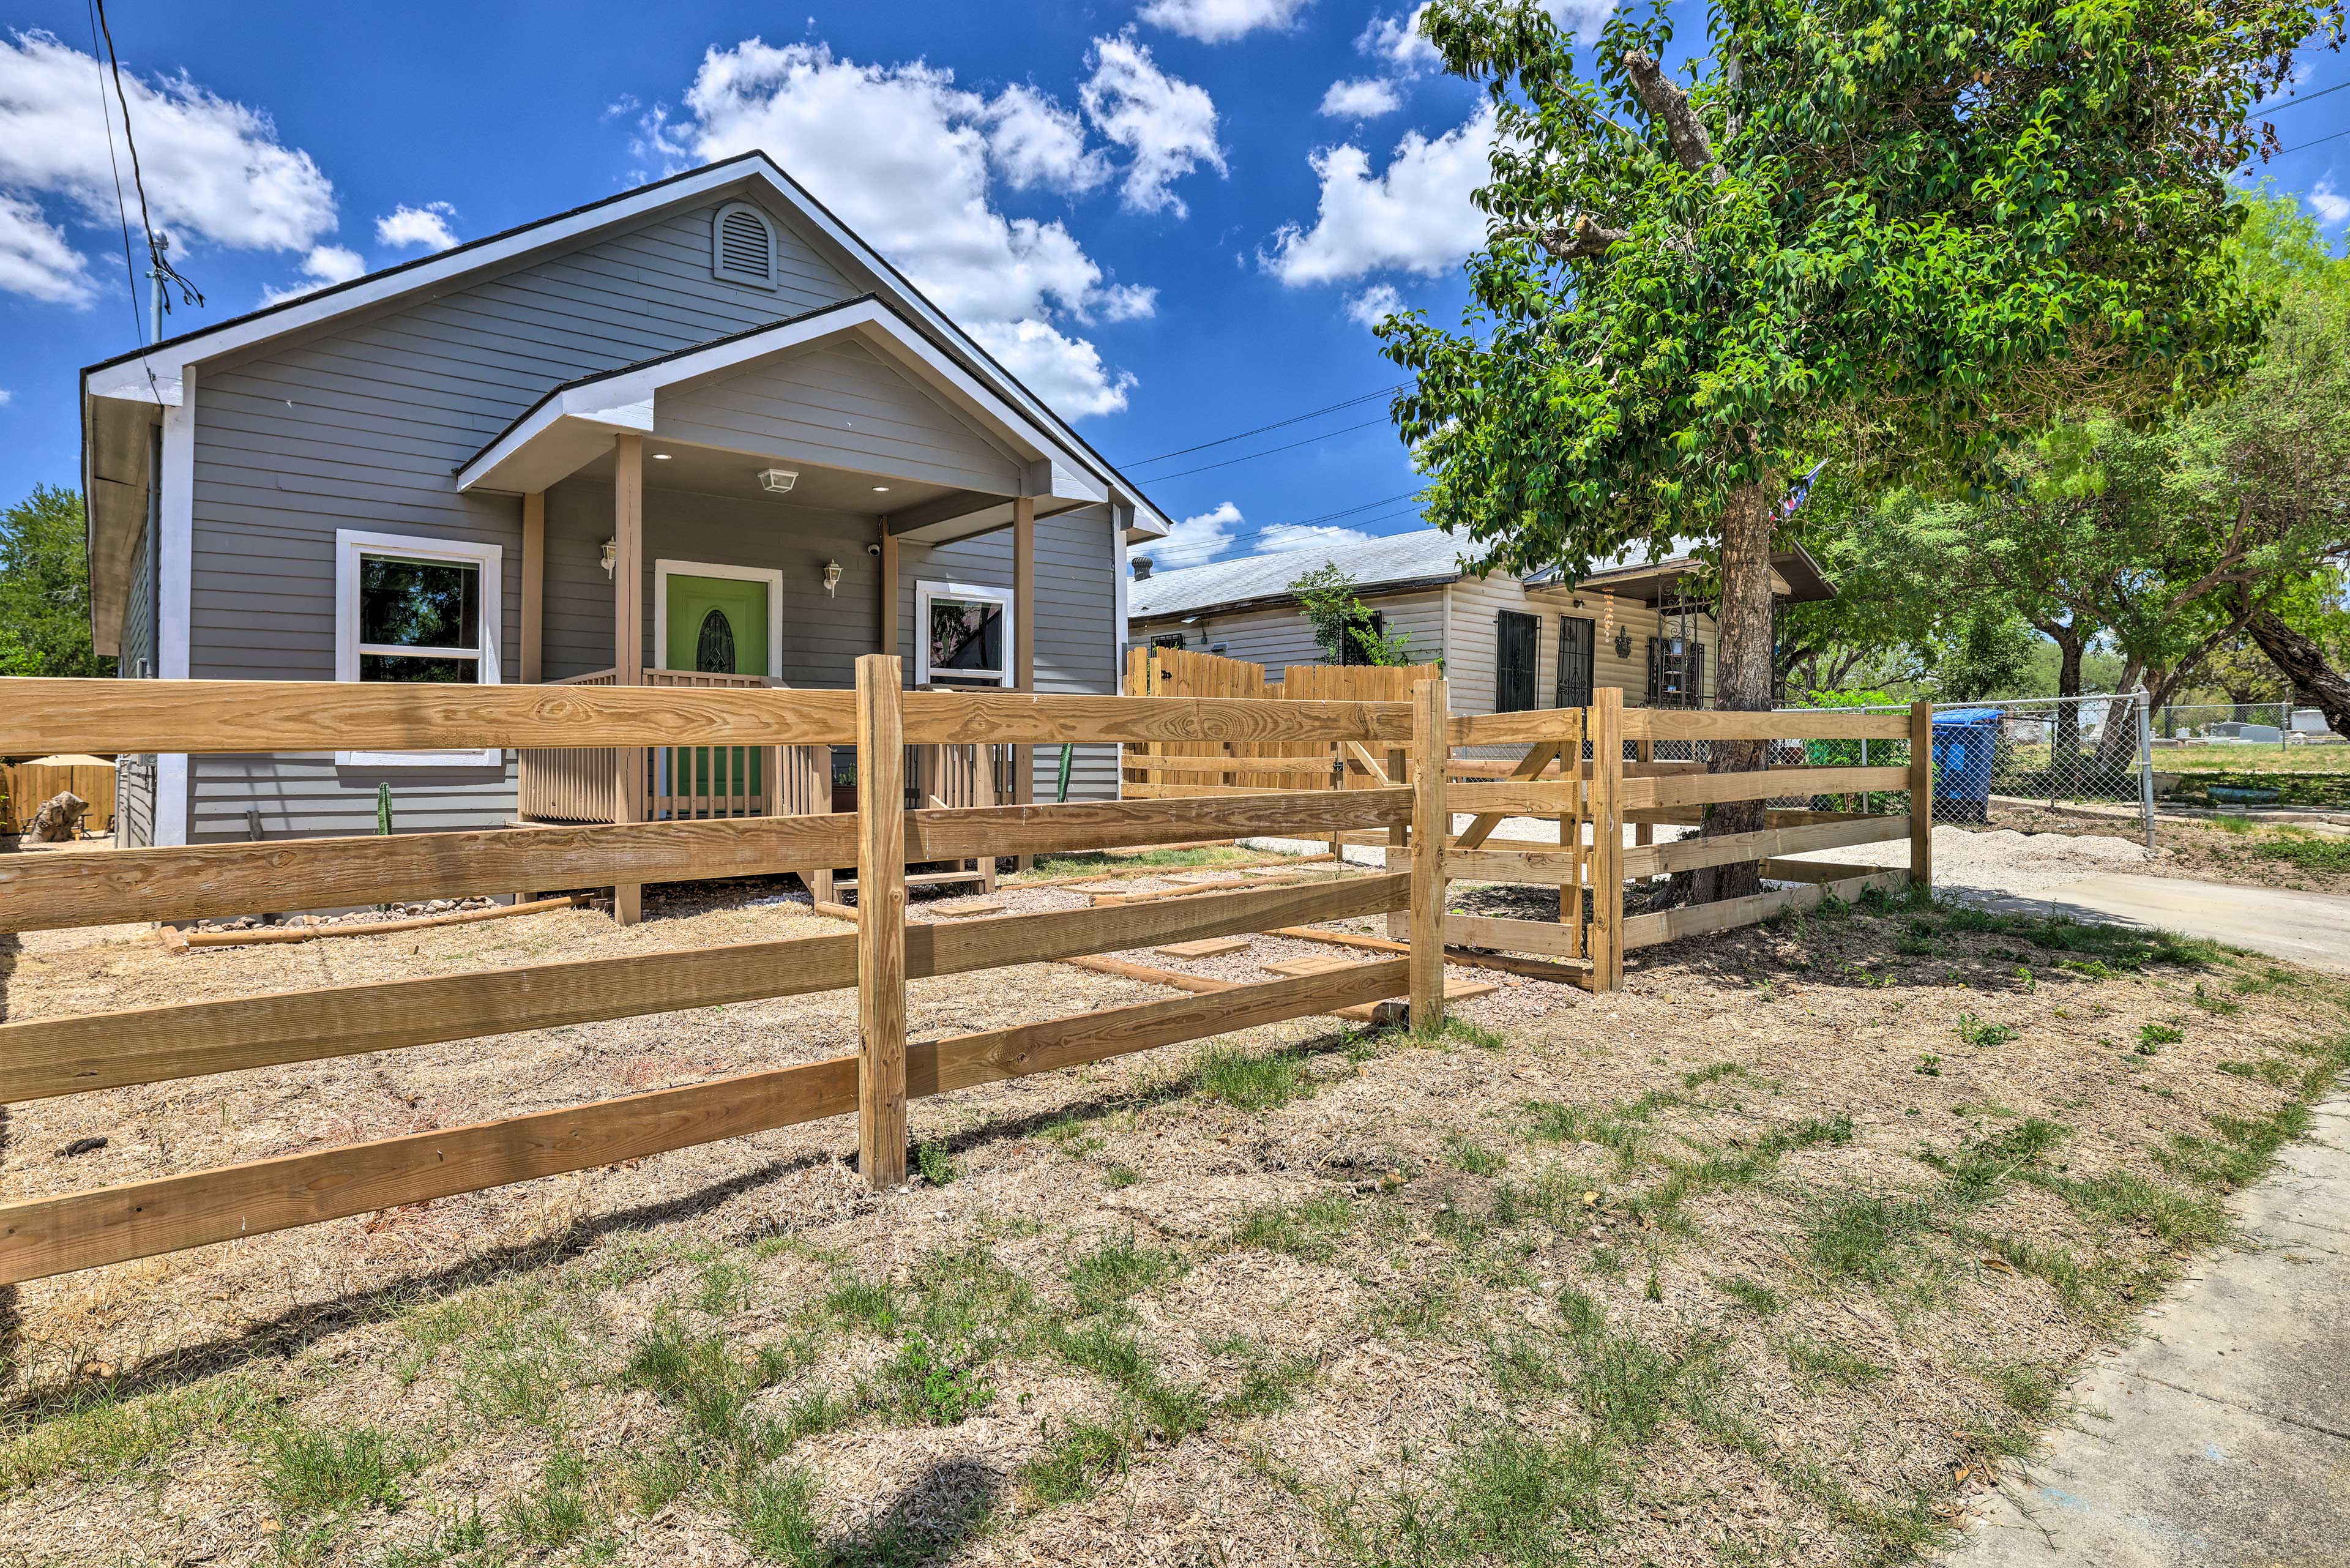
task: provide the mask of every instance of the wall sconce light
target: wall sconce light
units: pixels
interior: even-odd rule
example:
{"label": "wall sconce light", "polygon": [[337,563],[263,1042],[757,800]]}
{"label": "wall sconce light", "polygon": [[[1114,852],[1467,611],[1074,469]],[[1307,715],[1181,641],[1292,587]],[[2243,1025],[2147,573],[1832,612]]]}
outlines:
{"label": "wall sconce light", "polygon": [[612,578],[615,573],[617,558],[616,539],[608,538],[600,546],[600,564],[608,579]]}
{"label": "wall sconce light", "polygon": [[828,562],[823,569],[822,576],[825,588],[828,596],[835,596],[837,585],[843,575],[844,568],[836,559]]}
{"label": "wall sconce light", "polygon": [[1630,653],[1632,639],[1628,626],[1617,628],[1615,642],[1615,651],[1618,659],[1628,659]]}

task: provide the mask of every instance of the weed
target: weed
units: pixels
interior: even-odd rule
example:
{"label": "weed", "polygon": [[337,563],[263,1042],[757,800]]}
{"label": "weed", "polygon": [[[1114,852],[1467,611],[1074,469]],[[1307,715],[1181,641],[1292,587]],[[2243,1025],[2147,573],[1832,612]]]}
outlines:
{"label": "weed", "polygon": [[2276,836],[2252,846],[2252,852],[2260,857],[2285,862],[2302,870],[2316,873],[2350,872],[2350,839],[2318,836],[2281,829]]}
{"label": "weed", "polygon": [[696,1305],[706,1314],[715,1316],[748,1309],[752,1303],[754,1277],[750,1270],[738,1261],[722,1261],[706,1266],[701,1274]]}
{"label": "weed", "polygon": [[1289,1049],[1254,1055],[1228,1046],[1212,1045],[1199,1053],[1191,1074],[1191,1087],[1196,1092],[1249,1112],[1273,1109],[1312,1093],[1313,1084],[1303,1064],[1303,1053]]}
{"label": "weed", "polygon": [[1099,1132],[1087,1123],[1074,1117],[1065,1117],[1045,1127],[1041,1135],[1053,1144],[1066,1158],[1078,1159],[1105,1147],[1105,1140]]}
{"label": "weed", "polygon": [[1130,1230],[1124,1238],[1105,1240],[1096,1250],[1081,1257],[1071,1266],[1067,1276],[1080,1312],[1089,1314],[1102,1311],[1138,1293],[1153,1290],[1183,1270],[1182,1259],[1172,1251],[1139,1247]]}
{"label": "weed", "polygon": [[1457,1013],[1448,1012],[1444,1016],[1440,1033],[1441,1037],[1488,1051],[1501,1051],[1506,1047],[1507,1040],[1501,1033],[1475,1023]]}
{"label": "weed", "polygon": [[1975,1048],[1989,1048],[2006,1044],[2017,1038],[2020,1033],[2012,1026],[1982,1021],[1970,1011],[1960,1014],[1954,1024],[1954,1031],[1965,1044]]}
{"label": "weed", "polygon": [[1960,1203],[1977,1204],[1990,1198],[2009,1179],[2035,1166],[2067,1135],[2064,1126],[2033,1116],[2000,1132],[1965,1145],[1953,1158],[1932,1161],[1946,1174],[1950,1196]]}
{"label": "weed", "polygon": [[2232,1016],[2241,1012],[2241,1003],[2210,992],[2205,982],[2198,981],[2193,989],[2192,1001],[2197,1007],[2219,1016]]}
{"label": "weed", "polygon": [[926,1141],[917,1145],[913,1151],[913,1162],[920,1177],[932,1187],[942,1187],[953,1181],[959,1173],[944,1145],[934,1141]]}
{"label": "weed", "polygon": [[1506,1158],[1467,1135],[1455,1132],[1447,1135],[1444,1144],[1448,1163],[1467,1173],[1479,1176],[1495,1176],[1506,1168]]}
{"label": "weed", "polygon": [[1597,1532],[1607,1523],[1602,1493],[1615,1478],[1615,1465],[1603,1445],[1571,1438],[1550,1441],[1499,1424],[1455,1455],[1433,1498],[1399,1497],[1394,1530],[1401,1549],[1384,1560],[1417,1563],[1476,1562],[1530,1563],[1565,1561],[1558,1534],[1564,1531]]}
{"label": "weed", "polygon": [[1731,1277],[1716,1281],[1718,1287],[1759,1316],[1766,1319],[1777,1316],[1784,1309],[1785,1302],[1779,1293],[1759,1283],[1739,1277]]}
{"label": "weed", "polygon": [[383,1432],[370,1427],[337,1430],[287,1427],[271,1432],[264,1460],[263,1485],[277,1507],[287,1513],[343,1512],[371,1506],[396,1511],[403,1504],[400,1478],[421,1467],[416,1456],[395,1447]]}
{"label": "weed", "polygon": [[671,1322],[658,1323],[638,1341],[622,1369],[622,1381],[645,1388],[681,1411],[691,1427],[706,1438],[725,1442],[741,1436],[744,1407],[761,1383],[758,1372],[733,1358],[721,1335],[690,1336]]}
{"label": "weed", "polygon": [[64,1413],[48,1417],[0,1448],[0,1498],[34,1487],[67,1472],[99,1480],[141,1469],[198,1438],[230,1435],[250,1421],[265,1402],[252,1383],[240,1376],[223,1376],[122,1402],[100,1393]]}
{"label": "weed", "polygon": [[2225,1233],[2228,1216],[2216,1199],[2183,1193],[2134,1172],[2117,1171],[2089,1179],[2043,1178],[2041,1181],[2081,1214],[2134,1227],[2144,1227],[2167,1246],[2182,1247],[2213,1242]]}
{"label": "weed", "polygon": [[1993,1368],[1988,1378],[2010,1407],[2033,1424],[2043,1423],[2054,1411],[2061,1385],[2050,1372],[2020,1364]]}
{"label": "weed", "polygon": [[1918,1075],[1929,1076],[1939,1076],[1941,1070],[1941,1058],[1937,1054],[1929,1053],[1920,1055],[1914,1070]]}
{"label": "weed", "polygon": [[1109,1187],[1115,1189],[1130,1188],[1138,1184],[1141,1179],[1139,1173],[1131,1167],[1119,1163],[1114,1163],[1107,1168],[1105,1173],[1105,1180]]}
{"label": "weed", "polygon": [[885,1334],[894,1331],[899,1315],[891,1288],[885,1282],[868,1282],[850,1275],[837,1279],[821,1302],[824,1315],[839,1324],[860,1327]]}
{"label": "weed", "polygon": [[816,1489],[815,1479],[803,1470],[757,1477],[735,1490],[727,1501],[746,1542],[759,1555],[789,1563],[812,1567],[827,1560],[813,1510]]}
{"label": "weed", "polygon": [[996,1390],[982,1373],[979,1355],[968,1345],[938,1345],[920,1336],[908,1339],[888,1370],[891,1380],[899,1386],[908,1415],[936,1427],[955,1425],[993,1403]]}
{"label": "weed", "polygon": [[571,1450],[559,1450],[548,1458],[542,1473],[542,1484],[535,1491],[508,1502],[504,1520],[509,1532],[525,1544],[552,1548],[565,1547],[588,1532],[595,1519],[594,1508],[585,1487],[588,1469],[583,1459]]}
{"label": "weed", "polygon": [[2141,1025],[2136,1048],[2137,1054],[2153,1055],[2162,1044],[2180,1043],[2184,1038],[2184,1033],[2178,1028],[2155,1023],[2148,1023]]}
{"label": "weed", "polygon": [[1076,1332],[1056,1327],[1050,1334],[1053,1349],[1072,1365],[1102,1377],[1127,1397],[1162,1442],[1174,1443],[1204,1427],[1211,1412],[1209,1401],[1198,1388],[1168,1384],[1154,1366],[1138,1341],[1106,1322],[1096,1322]]}
{"label": "weed", "polygon": [[2222,1061],[2217,1064],[2220,1071],[2242,1077],[2256,1079],[2272,1086],[2282,1088],[2293,1082],[2299,1075],[2299,1069],[2290,1061],[2278,1057],[2271,1057],[2256,1062],[2237,1060]]}

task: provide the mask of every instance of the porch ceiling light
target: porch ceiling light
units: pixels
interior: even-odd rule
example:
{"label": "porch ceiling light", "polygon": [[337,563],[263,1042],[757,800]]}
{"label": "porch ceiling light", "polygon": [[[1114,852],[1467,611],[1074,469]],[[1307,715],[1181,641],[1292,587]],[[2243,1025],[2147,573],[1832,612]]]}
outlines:
{"label": "porch ceiling light", "polygon": [[795,486],[797,477],[796,472],[779,468],[770,468],[759,472],[757,477],[764,490],[772,494],[781,494],[790,492]]}
{"label": "porch ceiling light", "polygon": [[822,576],[825,588],[828,596],[834,596],[838,583],[843,576],[844,569],[837,560],[831,560],[823,568]]}
{"label": "porch ceiling light", "polygon": [[874,493],[887,493],[890,487],[885,484],[875,484],[871,488]]}

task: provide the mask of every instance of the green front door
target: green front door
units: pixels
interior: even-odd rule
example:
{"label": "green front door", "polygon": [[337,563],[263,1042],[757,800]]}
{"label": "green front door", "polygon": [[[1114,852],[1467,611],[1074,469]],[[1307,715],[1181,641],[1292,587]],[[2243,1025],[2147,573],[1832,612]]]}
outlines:
{"label": "green front door", "polygon": [[768,585],[763,582],[672,574],[668,579],[668,645],[664,651],[664,667],[671,670],[766,676],[768,670]]}
{"label": "green front door", "polygon": [[[768,584],[759,581],[671,574],[667,578],[668,628],[662,665],[672,671],[764,676],[768,673]],[[712,783],[712,752],[707,747],[672,753],[677,793],[707,794]],[[751,792],[756,793],[763,787],[763,760],[758,748],[732,748],[723,775],[728,781],[741,780],[747,766]]]}

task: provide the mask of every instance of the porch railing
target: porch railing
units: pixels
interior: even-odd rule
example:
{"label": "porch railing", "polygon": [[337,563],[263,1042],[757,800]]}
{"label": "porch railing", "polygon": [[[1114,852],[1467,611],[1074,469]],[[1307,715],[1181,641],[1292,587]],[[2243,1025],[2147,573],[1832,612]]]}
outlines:
{"label": "porch railing", "polygon": [[[764,815],[822,814],[832,810],[830,747],[647,747],[638,814],[641,820],[722,819]],[[520,755],[519,814],[525,820],[566,823],[616,822],[616,753],[609,748],[524,749]],[[784,682],[765,678],[647,670],[643,682],[648,686],[742,689],[783,688]],[[612,686],[617,673],[608,669],[549,682],[561,685]]]}

